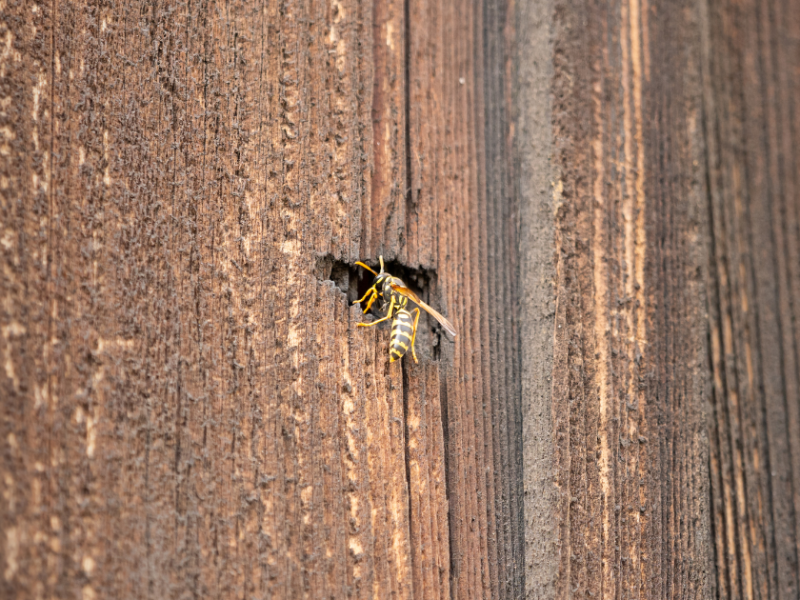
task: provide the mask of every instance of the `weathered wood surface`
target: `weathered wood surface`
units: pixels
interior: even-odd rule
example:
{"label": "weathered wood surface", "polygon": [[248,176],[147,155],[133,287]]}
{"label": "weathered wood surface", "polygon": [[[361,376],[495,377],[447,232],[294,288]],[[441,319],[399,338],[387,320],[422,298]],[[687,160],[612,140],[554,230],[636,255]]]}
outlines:
{"label": "weathered wood surface", "polygon": [[713,0],[708,3],[709,28],[704,43],[706,121],[713,250],[711,261],[714,277],[710,290],[711,352],[714,410],[712,426],[711,464],[717,594],[719,598],[797,598],[800,591],[800,362],[800,209],[797,141],[800,137],[800,112],[797,107],[800,59],[800,6],[795,2],[772,0],[736,2]]}
{"label": "weathered wood surface", "polygon": [[[325,598],[795,598],[800,590],[800,308],[800,220],[794,140],[800,131],[796,101],[800,8],[789,0],[652,0],[480,2],[372,0],[164,3],[5,2],[0,12],[0,598],[166,598],[203,597]],[[418,339],[419,362],[388,363],[386,330],[356,328],[362,313],[349,304],[362,282],[353,261],[375,262],[378,253],[455,322],[460,334],[453,345],[424,317]]]}
{"label": "weathered wood surface", "polygon": [[[800,215],[797,193],[797,66],[800,6],[783,0],[671,2],[624,0],[601,4],[557,0],[542,7],[554,20],[522,3],[518,28],[531,34],[519,39],[519,147],[521,166],[521,272],[534,275],[521,281],[522,371],[525,454],[526,587],[528,598],[605,597],[796,598],[800,587],[800,381],[799,377]],[[557,289],[550,295],[540,282],[554,280]],[[541,94],[550,81],[551,97]]]}
{"label": "weathered wood surface", "polygon": [[[521,449],[515,314],[515,196],[510,173],[510,53],[507,34],[514,12],[464,3],[424,1],[86,3],[64,0],[52,3],[6,1],[2,5],[2,150],[0,219],[2,247],[1,494],[2,597],[117,598],[238,597],[293,598],[514,598],[522,588]],[[424,297],[455,321],[460,333],[455,345],[438,337],[427,319],[417,340],[421,364],[388,364],[387,332],[355,328],[361,313],[348,304],[354,260],[374,261],[379,252],[427,285]]]}
{"label": "weathered wood surface", "polygon": [[[527,546],[526,585],[528,598],[712,598],[713,570],[709,508],[707,311],[708,229],[700,60],[702,16],[698,3],[680,0],[657,4],[643,0],[623,0],[601,3],[570,0],[553,0],[551,23],[529,7],[522,10],[519,28],[533,33],[527,40],[520,39],[520,106],[526,105],[526,92],[538,106],[520,112],[520,160],[539,161],[522,171],[521,272],[536,276],[523,284],[523,361]],[[552,96],[543,99],[538,86],[550,76]],[[540,280],[556,282],[552,294],[542,290]],[[548,346],[545,332],[554,332],[554,341]],[[552,165],[542,163],[543,153],[552,157]]]}

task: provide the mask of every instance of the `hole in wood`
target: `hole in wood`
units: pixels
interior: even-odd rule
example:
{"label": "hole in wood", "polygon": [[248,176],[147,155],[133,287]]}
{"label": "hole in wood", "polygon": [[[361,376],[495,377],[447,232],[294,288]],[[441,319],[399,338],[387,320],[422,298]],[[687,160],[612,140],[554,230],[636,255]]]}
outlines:
{"label": "hole in wood", "polygon": [[[322,281],[332,281],[341,292],[346,295],[348,303],[352,303],[362,297],[373,283],[374,275],[362,268],[339,260],[329,254],[318,256],[316,263],[316,277]],[[442,310],[438,293],[438,276],[434,269],[417,269],[411,268],[395,260],[385,261],[385,271],[399,278],[424,301],[438,310]],[[418,359],[439,360],[441,356],[441,339],[448,339],[436,321],[422,310],[417,333],[416,347]],[[382,316],[375,303],[364,319],[368,321]],[[363,261],[379,272],[378,257]],[[387,322],[376,326],[382,329],[389,329],[391,324]]]}

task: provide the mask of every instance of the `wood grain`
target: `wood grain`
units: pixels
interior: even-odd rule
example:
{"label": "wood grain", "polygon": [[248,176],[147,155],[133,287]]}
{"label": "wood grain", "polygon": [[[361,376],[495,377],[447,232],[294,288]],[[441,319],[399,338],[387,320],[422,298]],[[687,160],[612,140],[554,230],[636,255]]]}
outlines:
{"label": "wood grain", "polygon": [[[800,219],[795,144],[800,128],[796,100],[800,12],[790,0],[614,0],[601,4],[580,0],[473,2],[425,0],[269,0],[263,3],[4,1],[0,8],[0,596],[12,598],[619,598],[795,598],[800,590],[800,350]],[[388,363],[388,329],[359,327],[357,259],[374,264],[378,255],[456,324],[459,334],[453,342],[424,314],[417,335],[418,362]]]}
{"label": "wood grain", "polygon": [[793,598],[799,593],[798,562],[800,555],[800,410],[798,406],[798,292],[800,287],[799,220],[795,141],[799,132],[793,91],[797,88],[797,37],[800,13],[792,2],[708,2],[709,29],[704,41],[706,131],[712,223],[714,285],[710,287],[711,338],[714,407],[711,466],[718,597],[723,598]]}
{"label": "wood grain", "polygon": [[[552,71],[538,64],[519,67],[527,101],[550,102],[550,109],[524,108],[519,130],[550,147],[551,166],[522,167],[522,196],[529,204],[522,213],[523,270],[533,281],[523,281],[523,363],[526,427],[526,493],[527,552],[526,591],[529,598],[591,598],[712,597],[713,586],[709,505],[706,287],[709,251],[700,57],[702,22],[699,7],[691,2],[652,3],[636,0],[601,3],[554,1],[552,24],[526,6],[520,13],[534,33],[522,43],[521,56],[552,61]],[[521,157],[539,158],[543,152],[520,138]],[[551,97],[544,97],[532,86],[546,82],[551,71]],[[554,335],[549,349],[544,337],[547,326]],[[552,293],[541,290],[552,280]],[[551,214],[552,227],[541,222]]]}
{"label": "wood grain", "polygon": [[[103,3],[62,0],[52,3],[2,3],[2,124],[2,314],[0,513],[3,597],[493,598],[514,597],[521,588],[521,429],[516,327],[516,199],[511,168],[511,56],[507,8],[450,2],[334,1]],[[455,343],[445,340],[428,317],[423,317],[417,342],[421,363],[388,363],[388,331],[356,328],[363,315],[351,305],[355,260],[375,261],[378,253],[393,261],[460,330]]]}

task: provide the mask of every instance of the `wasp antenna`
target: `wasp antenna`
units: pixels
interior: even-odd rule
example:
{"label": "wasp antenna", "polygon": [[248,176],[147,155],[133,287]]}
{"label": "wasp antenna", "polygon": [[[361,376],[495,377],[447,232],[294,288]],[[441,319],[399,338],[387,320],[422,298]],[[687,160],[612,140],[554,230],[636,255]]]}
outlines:
{"label": "wasp antenna", "polygon": [[384,272],[384,263],[382,255],[380,255],[379,258],[381,268],[381,272]]}
{"label": "wasp antenna", "polygon": [[379,274],[374,271],[374,270],[367,265],[362,262],[358,261],[354,264],[360,266],[366,269],[376,276]]}

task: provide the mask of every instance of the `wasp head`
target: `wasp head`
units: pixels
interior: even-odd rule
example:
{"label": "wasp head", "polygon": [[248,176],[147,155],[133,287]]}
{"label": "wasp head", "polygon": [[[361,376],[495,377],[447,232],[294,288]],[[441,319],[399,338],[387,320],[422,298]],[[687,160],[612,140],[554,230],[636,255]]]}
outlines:
{"label": "wasp head", "polygon": [[380,266],[380,272],[376,272],[370,267],[362,262],[358,261],[355,264],[368,270],[375,276],[371,285],[362,299],[355,302],[359,302],[368,301],[364,310],[365,314],[369,310],[373,303],[380,297],[385,296],[386,291],[385,289],[391,279],[390,275],[384,271],[384,264],[383,257],[379,256]]}

